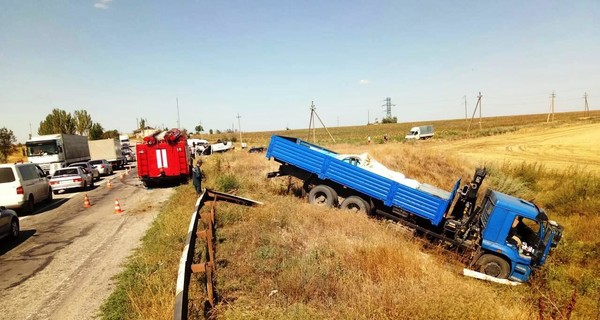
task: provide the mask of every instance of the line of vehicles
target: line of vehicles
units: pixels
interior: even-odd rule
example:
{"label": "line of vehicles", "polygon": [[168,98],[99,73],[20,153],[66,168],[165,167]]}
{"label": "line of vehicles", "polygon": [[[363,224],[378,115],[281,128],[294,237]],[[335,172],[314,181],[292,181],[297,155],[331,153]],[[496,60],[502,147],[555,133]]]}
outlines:
{"label": "line of vehicles", "polygon": [[29,163],[0,164],[0,205],[6,209],[15,209],[27,213],[32,212],[38,203],[52,201],[52,195],[64,190],[81,189],[91,189],[94,185],[94,181],[98,181],[100,177],[112,174],[115,169],[123,168],[128,163],[127,154],[132,154],[129,159],[136,160],[128,144],[124,145],[117,139],[109,139],[90,141],[85,136],[62,134],[35,136],[25,143],[25,154],[28,158]]}

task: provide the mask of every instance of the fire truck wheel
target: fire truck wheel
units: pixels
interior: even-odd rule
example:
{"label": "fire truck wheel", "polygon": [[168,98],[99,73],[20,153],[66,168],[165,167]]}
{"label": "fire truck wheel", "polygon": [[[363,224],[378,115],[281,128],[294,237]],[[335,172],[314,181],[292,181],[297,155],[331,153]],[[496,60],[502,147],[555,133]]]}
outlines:
{"label": "fire truck wheel", "polygon": [[361,198],[357,196],[350,196],[345,199],[341,204],[341,209],[345,209],[350,210],[354,212],[358,212],[366,214],[369,214],[370,210],[370,206],[369,205],[366,201]]}
{"label": "fire truck wheel", "polygon": [[336,191],[330,187],[325,185],[318,185],[311,189],[309,193],[308,198],[309,203],[314,204],[321,206],[330,207],[337,206],[338,198]]}
{"label": "fire truck wheel", "polygon": [[487,275],[502,279],[507,279],[509,274],[510,270],[509,263],[504,259],[498,256],[491,254],[483,254],[478,260],[476,264],[478,271]]}

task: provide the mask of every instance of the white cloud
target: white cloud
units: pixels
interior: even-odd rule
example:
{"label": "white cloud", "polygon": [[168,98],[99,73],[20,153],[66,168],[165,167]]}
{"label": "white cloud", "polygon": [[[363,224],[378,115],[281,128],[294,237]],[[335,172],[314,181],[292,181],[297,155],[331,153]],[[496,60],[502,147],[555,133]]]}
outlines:
{"label": "white cloud", "polygon": [[368,85],[370,84],[370,80],[362,79],[357,82],[361,85]]}
{"label": "white cloud", "polygon": [[94,7],[100,9],[104,10],[108,9],[108,5],[114,0],[100,0],[94,4]]}

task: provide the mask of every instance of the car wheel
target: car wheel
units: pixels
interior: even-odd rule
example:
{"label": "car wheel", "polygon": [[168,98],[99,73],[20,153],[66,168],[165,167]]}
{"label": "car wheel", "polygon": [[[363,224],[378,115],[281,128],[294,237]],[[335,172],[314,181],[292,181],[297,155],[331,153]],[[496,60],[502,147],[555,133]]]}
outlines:
{"label": "car wheel", "polygon": [[87,190],[88,187],[87,182],[84,182],[83,187],[80,189],[84,190]]}
{"label": "car wheel", "polygon": [[32,213],[34,209],[34,199],[33,195],[30,194],[27,202],[23,205],[22,210],[25,213]]}
{"label": "car wheel", "polygon": [[19,224],[19,220],[17,218],[13,218],[11,221],[10,226],[10,232],[9,236],[11,240],[15,240],[18,238],[20,230]]}
{"label": "car wheel", "polygon": [[94,185],[94,183],[93,178],[91,181],[88,189],[90,190],[93,189]]}
{"label": "car wheel", "polygon": [[53,200],[53,192],[51,188],[49,188],[48,192],[48,196],[46,200],[46,202],[51,203]]}

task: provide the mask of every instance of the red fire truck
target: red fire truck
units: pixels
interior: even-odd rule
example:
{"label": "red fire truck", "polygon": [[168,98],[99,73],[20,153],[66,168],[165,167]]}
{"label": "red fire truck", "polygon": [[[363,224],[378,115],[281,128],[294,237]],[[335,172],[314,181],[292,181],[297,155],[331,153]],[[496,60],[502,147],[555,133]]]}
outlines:
{"label": "red fire truck", "polygon": [[142,143],[136,143],[136,150],[138,171],[138,175],[145,187],[150,187],[160,185],[178,183],[187,183],[190,176],[191,169],[190,154],[187,144],[187,138],[177,129],[172,129],[165,132],[158,132],[144,138]]}

